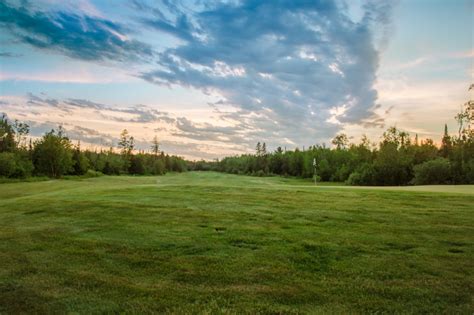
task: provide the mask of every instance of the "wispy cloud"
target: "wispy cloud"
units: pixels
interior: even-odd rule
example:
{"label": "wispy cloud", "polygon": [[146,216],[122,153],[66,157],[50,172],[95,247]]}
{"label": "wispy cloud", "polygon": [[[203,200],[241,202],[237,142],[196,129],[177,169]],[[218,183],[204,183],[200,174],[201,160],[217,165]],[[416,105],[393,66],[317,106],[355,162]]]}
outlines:
{"label": "wispy cloud", "polygon": [[83,71],[80,69],[76,69],[75,72],[67,71],[50,71],[42,73],[38,73],[32,72],[28,73],[14,72],[0,72],[0,81],[32,81],[39,82],[62,83],[94,84],[92,83],[103,84],[117,82],[127,82],[139,80],[125,74],[116,74],[112,77],[105,77],[93,72]]}
{"label": "wispy cloud", "polygon": [[16,58],[24,56],[22,54],[18,54],[10,52],[0,52],[0,57],[9,58]]}

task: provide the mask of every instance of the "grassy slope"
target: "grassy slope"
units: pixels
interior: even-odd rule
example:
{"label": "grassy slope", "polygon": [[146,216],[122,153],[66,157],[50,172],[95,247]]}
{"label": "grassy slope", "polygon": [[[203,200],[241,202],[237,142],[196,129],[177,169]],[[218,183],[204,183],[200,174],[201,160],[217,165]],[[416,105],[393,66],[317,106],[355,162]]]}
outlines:
{"label": "grassy slope", "polygon": [[474,206],[474,195],[404,191],[400,189],[387,190],[313,187],[308,182],[278,178],[256,178],[210,173],[189,173],[159,177],[106,177],[77,181],[58,181],[0,184],[0,312],[130,312],[143,313],[155,311],[184,312],[336,312],[473,312]]}

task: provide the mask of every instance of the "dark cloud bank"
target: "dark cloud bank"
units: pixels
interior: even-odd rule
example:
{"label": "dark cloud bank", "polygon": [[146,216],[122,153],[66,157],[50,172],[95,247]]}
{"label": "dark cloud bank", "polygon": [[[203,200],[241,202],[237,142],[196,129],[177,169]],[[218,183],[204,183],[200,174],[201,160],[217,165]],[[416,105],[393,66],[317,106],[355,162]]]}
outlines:
{"label": "dark cloud bank", "polygon": [[[374,87],[379,58],[374,42],[373,27],[388,24],[390,5],[370,1],[364,6],[365,14],[360,22],[355,23],[348,16],[344,7],[333,1],[249,1],[219,3],[207,6],[197,13],[189,14],[185,8],[165,6],[174,16],[174,21],[161,11],[142,10],[156,13],[143,21],[144,25],[162,32],[174,35],[183,41],[182,45],[160,52],[158,69],[140,74],[143,79],[157,84],[189,86],[208,92],[216,92],[223,96],[221,103],[231,105],[240,110],[231,117],[243,123],[243,116],[258,136],[281,142],[284,137],[298,144],[311,143],[325,139],[334,134],[341,126],[327,121],[332,115],[330,110],[337,107],[343,110],[336,120],[342,123],[362,124],[367,127],[383,125],[383,120],[374,113],[377,93]],[[258,114],[256,118],[250,118],[250,113]]]}
{"label": "dark cloud bank", "polygon": [[10,30],[19,41],[37,48],[60,52],[70,57],[90,61],[147,61],[153,54],[152,48],[148,44],[135,40],[123,40],[123,36],[129,34],[130,30],[123,26],[105,19],[66,12],[49,12],[33,11],[31,7],[26,4],[16,6],[5,1],[0,1],[0,26]]}

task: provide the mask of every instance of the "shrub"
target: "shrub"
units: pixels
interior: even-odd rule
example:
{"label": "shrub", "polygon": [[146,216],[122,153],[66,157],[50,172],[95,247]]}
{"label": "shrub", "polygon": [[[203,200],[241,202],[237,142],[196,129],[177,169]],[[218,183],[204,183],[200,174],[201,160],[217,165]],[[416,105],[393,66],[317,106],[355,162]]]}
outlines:
{"label": "shrub", "polygon": [[82,176],[85,178],[91,178],[103,176],[104,174],[98,171],[95,171],[90,169]]}
{"label": "shrub", "polygon": [[153,175],[162,175],[166,173],[165,165],[163,161],[160,159],[153,159],[151,163],[150,169],[150,173]]}
{"label": "shrub", "polygon": [[142,155],[132,155],[131,158],[129,169],[129,174],[133,174],[144,175],[146,174],[145,163],[145,157]]}
{"label": "shrub", "polygon": [[87,170],[89,169],[90,163],[90,162],[86,156],[83,152],[81,152],[79,148],[76,148],[73,153],[73,159],[74,163],[73,168],[73,174],[76,175],[82,175],[86,174]]}
{"label": "shrub", "polygon": [[34,168],[32,161],[26,157],[17,157],[16,164],[16,168],[14,173],[11,177],[20,178],[26,178],[31,176],[33,172]]}
{"label": "shrub", "polygon": [[109,175],[118,175],[122,172],[126,165],[124,164],[126,164],[124,160],[121,156],[110,153],[108,153],[106,158],[103,170],[103,173]]}
{"label": "shrub", "polygon": [[335,173],[332,177],[332,181],[341,182],[345,182],[343,181],[347,180],[350,175],[350,171],[349,167],[345,164],[344,164],[339,168],[337,169]]}
{"label": "shrub", "polygon": [[438,159],[431,160],[415,166],[414,169],[415,176],[412,182],[417,185],[430,184],[446,184],[450,182],[451,178],[451,168],[449,160],[444,158],[436,158]]}
{"label": "shrub", "polygon": [[262,170],[257,170],[259,171],[255,172],[255,176],[262,177],[266,176],[265,172]]}
{"label": "shrub", "polygon": [[465,170],[465,175],[466,183],[473,184],[474,184],[474,159],[470,159],[468,163],[466,163]]}
{"label": "shrub", "polygon": [[15,155],[12,153],[6,152],[2,152],[4,153],[0,153],[0,176],[5,177],[10,177],[15,173],[17,166]]}
{"label": "shrub", "polygon": [[375,175],[376,173],[374,167],[370,164],[364,163],[366,164],[363,164],[355,171],[350,175],[346,182],[346,184],[351,185],[367,185],[365,186],[375,185]]}

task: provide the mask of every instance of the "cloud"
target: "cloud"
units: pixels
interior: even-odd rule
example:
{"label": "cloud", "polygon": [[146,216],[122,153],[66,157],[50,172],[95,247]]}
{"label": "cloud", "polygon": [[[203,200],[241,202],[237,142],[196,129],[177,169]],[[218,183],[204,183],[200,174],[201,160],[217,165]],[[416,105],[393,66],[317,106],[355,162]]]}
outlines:
{"label": "cloud", "polygon": [[46,133],[49,132],[54,129],[55,130],[58,128],[59,124],[49,121],[44,122],[40,122],[28,120],[24,121],[24,122],[28,124],[30,128],[29,132],[31,136],[37,137],[41,136]]}
{"label": "cloud", "polygon": [[186,156],[191,159],[197,160],[201,159],[212,160],[218,158],[220,158],[224,155],[241,153],[241,148],[237,147],[232,147],[225,150],[224,152],[222,147],[217,146],[204,143],[185,143],[177,141],[168,140],[164,140],[160,142],[162,149],[166,152],[172,151],[175,154],[182,156]]}
{"label": "cloud", "polygon": [[209,140],[220,141],[225,142],[232,141],[230,136],[234,135],[238,132],[239,128],[234,126],[215,126],[209,123],[197,124],[184,117],[181,117],[176,120],[176,126],[179,131],[174,135],[185,137],[187,137],[198,140]]}
{"label": "cloud", "polygon": [[[212,123],[207,117],[194,121],[177,113],[171,114],[145,106],[119,107],[77,98],[59,100],[30,94],[28,101],[29,105],[54,107],[58,117],[67,117],[80,112],[92,115],[103,122],[138,126],[142,124],[152,130],[167,130],[171,141],[200,142],[217,147],[243,151],[253,148],[257,141],[265,141],[270,148],[282,145],[299,146],[325,142],[347,125],[354,124],[370,128],[383,126],[385,116],[376,112],[378,96],[374,85],[379,64],[379,54],[375,29],[388,30],[390,23],[391,4],[369,0],[362,8],[362,17],[356,22],[350,18],[347,7],[337,0],[255,1],[257,0],[196,2],[195,3],[163,0],[157,5],[138,0],[131,1],[128,6],[139,12],[139,16],[128,15],[135,21],[117,23],[107,19],[87,1],[81,1],[83,7],[76,11],[74,1],[59,6],[14,5],[4,0],[0,0],[0,25],[18,42],[85,61],[110,63],[123,68],[123,62],[137,64],[141,72],[136,76],[153,84],[196,89],[220,101],[211,104],[216,119]],[[94,76],[54,73],[42,80],[73,82],[95,82]],[[152,37],[134,39],[138,30],[137,23]],[[29,73],[28,77],[16,76],[21,79],[38,79],[39,75]],[[1,74],[2,79],[13,77],[8,74]]]}
{"label": "cloud", "polygon": [[10,52],[0,52],[0,57],[11,58],[16,58],[24,56],[22,54],[18,54]]}
{"label": "cloud", "polygon": [[122,62],[141,61],[147,61],[152,57],[153,51],[150,45],[133,39],[129,39],[130,30],[121,25],[97,16],[81,15],[66,11],[51,12],[33,11],[31,7],[25,5],[16,7],[3,0],[0,3],[0,26],[6,28],[15,39],[36,48],[58,52],[77,59],[99,62],[104,61]]}
{"label": "cloud", "polygon": [[65,101],[66,104],[71,106],[84,108],[101,109],[105,109],[108,107],[107,106],[102,104],[93,102],[88,100],[82,99],[69,99]]}
{"label": "cloud", "polygon": [[[73,142],[80,140],[84,147],[103,147],[116,146],[120,132],[126,128],[131,134],[135,136],[136,148],[142,150],[148,150],[153,136],[157,135],[165,151],[174,154],[183,155],[191,159],[211,159],[244,152],[248,152],[249,147],[254,147],[254,138],[250,133],[246,133],[248,128],[245,124],[233,125],[218,125],[208,122],[197,122],[181,116],[177,113],[165,112],[143,105],[139,105],[128,107],[117,107],[84,99],[67,99],[63,100],[50,97],[44,93],[38,94],[29,93],[23,98],[5,96],[0,97],[0,106],[10,117],[27,122],[31,127],[31,135],[36,138],[53,129],[57,129],[59,125],[63,126],[67,135]],[[226,115],[224,111],[219,115]]]}
{"label": "cloud", "polygon": [[72,62],[68,62],[67,64],[59,66],[56,70],[50,68],[45,71],[36,71],[31,69],[27,69],[20,71],[0,71],[0,81],[21,81],[25,82],[32,81],[52,83],[58,83],[99,84],[122,82],[129,82],[138,81],[139,79],[129,75],[117,68],[105,67],[99,67],[96,65],[91,65],[83,66],[84,63],[80,64]]}
{"label": "cloud", "polygon": [[73,141],[80,141],[86,143],[90,145],[107,146],[112,146],[118,142],[118,137],[114,137],[109,134],[97,131],[97,130],[80,126],[74,125],[70,123],[58,123],[50,121],[41,122],[29,120],[23,121],[28,124],[30,128],[30,135],[34,137],[40,137],[46,133],[52,130],[58,130],[59,126],[63,127],[65,131],[67,137]]}
{"label": "cloud", "polygon": [[[193,39],[194,33],[198,31],[193,23],[187,15],[183,14],[179,11],[178,7],[167,1],[163,1],[164,8],[156,8],[149,5],[144,2],[138,0],[134,0],[132,3],[132,7],[141,11],[152,12],[152,17],[140,18],[141,23],[149,28],[165,33],[169,34],[183,40],[188,41]],[[176,15],[174,21],[168,18],[169,15]],[[168,9],[165,13],[163,9]]]}
{"label": "cloud", "polygon": [[118,143],[118,137],[114,137],[109,134],[100,132],[94,129],[84,127],[80,126],[73,126],[70,128],[66,128],[67,135],[70,139],[79,140],[86,143],[99,145],[102,146],[112,146]]}
{"label": "cloud", "polygon": [[28,92],[27,97],[27,104],[31,104],[43,106],[48,106],[57,108],[67,113],[71,113],[75,108],[84,109],[94,109],[98,115],[105,119],[118,122],[141,123],[159,122],[174,123],[177,119],[170,117],[168,112],[161,111],[142,105],[138,105],[131,107],[116,107],[99,103],[84,99],[72,99],[60,100],[52,98],[44,98]]}
{"label": "cloud", "polygon": [[[123,122],[144,123],[162,121],[169,123],[175,122],[175,119],[171,118],[167,112],[159,111],[148,107],[143,105],[137,105],[132,107],[126,108],[120,108],[93,102],[88,100],[82,99],[69,99],[64,101],[64,104],[74,107],[95,109],[99,112],[102,117],[107,119],[112,120],[119,122]],[[107,115],[107,112],[121,113],[128,114],[127,117]]]}
{"label": "cloud", "polygon": [[[326,139],[339,130],[341,126],[331,122],[333,108],[343,107],[344,111],[334,119],[339,123],[362,124],[373,122],[378,126],[382,123],[380,117],[374,117],[374,107],[378,96],[374,86],[379,60],[379,52],[375,49],[373,27],[382,24],[388,24],[389,5],[379,5],[373,1],[365,6],[365,17],[356,24],[348,16],[346,11],[334,1],[275,1],[267,2],[247,0],[238,2],[210,3],[202,10],[195,13],[178,6],[174,6],[174,19],[159,13],[141,21],[147,26],[175,36],[184,41],[176,47],[168,48],[159,54],[159,68],[143,73],[139,77],[156,84],[197,88],[205,93],[222,95],[222,104],[236,108],[235,113],[220,116],[224,119],[231,119],[240,124],[249,126],[248,133],[274,143],[280,142],[284,139],[297,144],[313,143]],[[199,129],[199,136],[210,132]]]}
{"label": "cloud", "polygon": [[61,108],[61,105],[58,100],[54,99],[42,98],[33,94],[34,93],[28,93],[27,95],[29,100],[28,101],[29,104],[40,104],[47,105],[55,107]]}

